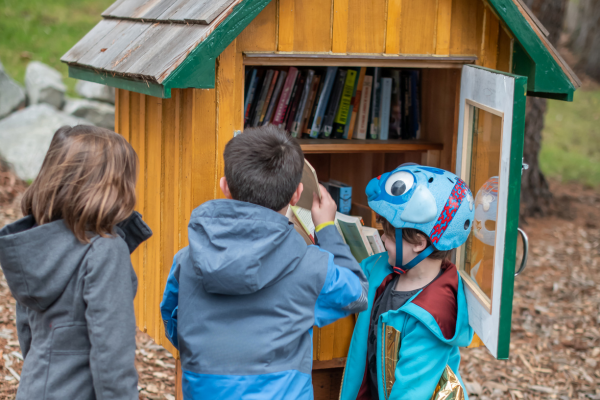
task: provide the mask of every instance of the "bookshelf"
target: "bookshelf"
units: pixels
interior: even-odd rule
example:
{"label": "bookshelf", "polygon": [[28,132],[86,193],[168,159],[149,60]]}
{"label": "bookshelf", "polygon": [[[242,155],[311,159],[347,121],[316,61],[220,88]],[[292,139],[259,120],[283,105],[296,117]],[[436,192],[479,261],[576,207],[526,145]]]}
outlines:
{"label": "bookshelf", "polygon": [[366,139],[368,140],[318,139],[297,139],[297,140],[305,154],[339,154],[362,153],[392,153],[417,152],[423,152],[431,150],[443,150],[443,143],[431,143],[424,141],[386,140]]}

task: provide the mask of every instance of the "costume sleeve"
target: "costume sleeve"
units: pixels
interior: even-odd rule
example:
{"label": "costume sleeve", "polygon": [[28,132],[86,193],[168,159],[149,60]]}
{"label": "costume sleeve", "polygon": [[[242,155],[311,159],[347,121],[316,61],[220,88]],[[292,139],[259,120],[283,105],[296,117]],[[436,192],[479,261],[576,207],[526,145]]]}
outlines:
{"label": "costume sleeve", "polygon": [[138,376],[135,368],[136,330],[133,302],[135,295],[137,280],[132,266],[128,246],[119,238],[99,238],[93,243],[88,255],[84,280],[83,297],[86,304],[85,315],[91,347],[90,354],[90,366],[96,399],[111,400],[133,400],[138,398]]}
{"label": "costume sleeve", "polygon": [[17,302],[16,307],[16,324],[19,342],[23,359],[25,359],[29,350],[31,346],[32,336],[26,307]]}
{"label": "costume sleeve", "polygon": [[178,349],[177,324],[178,301],[179,283],[179,278],[180,266],[177,262],[177,256],[175,256],[167,281],[163,296],[163,299],[160,305],[161,314],[165,328],[165,334],[174,347]]}
{"label": "costume sleeve", "polygon": [[339,319],[354,313],[364,311],[367,307],[368,283],[360,266],[351,253],[349,247],[344,243],[335,226],[329,224],[317,232],[317,239],[321,250],[329,253],[326,278],[316,303],[315,312],[315,324],[320,327],[327,325]]}
{"label": "costume sleeve", "polygon": [[[403,338],[400,347],[399,357],[395,372],[395,382],[389,397],[390,400],[430,400],[447,365],[453,347],[442,342],[427,328],[411,315],[406,322],[404,328],[407,333]],[[379,387],[380,397],[384,388]]]}

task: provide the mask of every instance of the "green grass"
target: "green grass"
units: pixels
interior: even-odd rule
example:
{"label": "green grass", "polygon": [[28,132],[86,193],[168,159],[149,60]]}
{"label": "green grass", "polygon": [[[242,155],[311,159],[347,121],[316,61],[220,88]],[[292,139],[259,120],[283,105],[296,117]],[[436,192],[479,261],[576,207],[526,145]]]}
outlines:
{"label": "green grass", "polygon": [[25,68],[30,60],[37,60],[43,62],[60,71],[63,75],[70,95],[74,95],[74,88],[76,80],[68,78],[67,66],[60,62],[60,58],[101,19],[101,13],[115,0],[0,0],[0,60],[9,74],[20,83],[24,83]]}
{"label": "green grass", "polygon": [[576,181],[591,187],[600,187],[600,91],[586,91],[580,90],[575,93],[575,97],[572,103],[557,101],[548,101],[548,111],[545,121],[545,129],[543,133],[542,149],[540,155],[540,167],[547,176],[567,182]]}

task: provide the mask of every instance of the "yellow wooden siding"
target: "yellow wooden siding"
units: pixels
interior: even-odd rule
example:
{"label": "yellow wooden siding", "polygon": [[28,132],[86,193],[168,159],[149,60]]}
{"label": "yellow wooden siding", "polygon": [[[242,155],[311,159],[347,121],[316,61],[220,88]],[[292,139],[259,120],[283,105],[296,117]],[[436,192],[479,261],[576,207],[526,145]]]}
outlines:
{"label": "yellow wooden siding", "polygon": [[404,0],[402,4],[402,16],[400,34],[401,34],[400,45],[400,52],[403,54],[430,55],[435,53],[435,44],[437,20],[437,0],[412,0],[410,1]]}
{"label": "yellow wooden siding", "polygon": [[349,0],[333,0],[333,11],[332,44],[332,53],[345,53],[347,48],[348,32],[348,6]]}
{"label": "yellow wooden siding", "polygon": [[363,0],[349,0],[348,5],[348,24],[347,53],[384,53],[384,43],[386,24],[386,18],[387,0],[371,0],[367,2]]}
{"label": "yellow wooden siding", "polygon": [[473,55],[478,56],[481,49],[481,42],[483,22],[483,12],[484,6],[482,0],[453,0],[452,5],[452,14],[450,44],[450,55]]}
{"label": "yellow wooden siding", "polygon": [[277,49],[277,43],[278,29],[277,20],[278,0],[273,0],[263,10],[244,30],[236,39],[239,45],[246,51],[272,51]]}
{"label": "yellow wooden siding", "polygon": [[400,53],[400,30],[402,19],[402,4],[403,0],[388,0],[387,9],[385,48],[385,53],[390,54],[396,54]]}

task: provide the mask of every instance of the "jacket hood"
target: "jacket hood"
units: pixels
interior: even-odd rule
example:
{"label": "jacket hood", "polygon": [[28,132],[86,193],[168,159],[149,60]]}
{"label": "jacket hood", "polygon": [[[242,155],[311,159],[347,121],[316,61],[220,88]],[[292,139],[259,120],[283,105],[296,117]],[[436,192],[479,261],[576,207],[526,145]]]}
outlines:
{"label": "jacket hood", "polygon": [[0,232],[0,263],[11,291],[16,300],[27,307],[39,312],[46,310],[63,292],[91,244],[81,244],[61,219],[37,227],[33,216],[28,216],[4,227]]}
{"label": "jacket hood", "polygon": [[[84,258],[94,239],[86,244],[80,242],[61,219],[38,227],[33,216],[28,216],[6,226],[0,230],[0,263],[11,291],[16,300],[23,305],[38,312],[45,311],[60,297]],[[114,231],[125,241],[131,253],[141,243],[152,235],[152,231],[143,221],[139,213],[134,212],[130,217],[116,226]]]}
{"label": "jacket hood", "polygon": [[303,240],[286,217],[274,211],[254,204],[233,200],[214,200],[205,203],[193,211],[188,228],[190,255],[195,271],[200,277],[205,290],[211,294],[234,295],[251,294],[276,283],[296,268],[306,251],[307,246],[302,246]]}
{"label": "jacket hood", "polygon": [[471,343],[473,336],[473,329],[469,326],[468,315],[468,309],[462,280],[455,265],[445,260],[442,266],[442,275],[424,289],[400,309],[420,320],[440,340],[452,346],[465,347]]}

